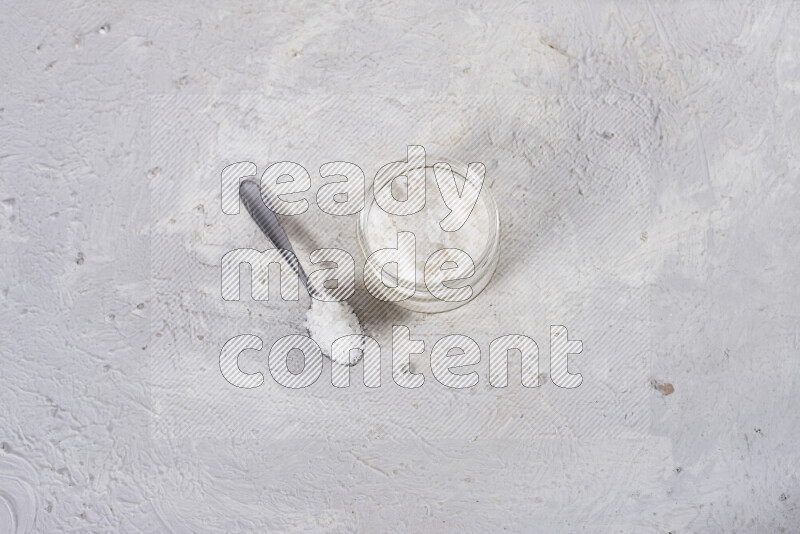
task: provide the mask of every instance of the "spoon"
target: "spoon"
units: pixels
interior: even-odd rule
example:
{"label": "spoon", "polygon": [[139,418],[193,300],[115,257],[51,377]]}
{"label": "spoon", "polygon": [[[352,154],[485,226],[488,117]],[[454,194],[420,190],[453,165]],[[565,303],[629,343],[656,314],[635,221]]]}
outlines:
{"label": "spoon", "polygon": [[276,247],[281,255],[295,272],[311,295],[315,292],[308,283],[308,277],[297,259],[296,255],[286,233],[276,215],[272,210],[267,207],[262,198],[260,185],[254,181],[245,179],[241,182],[239,187],[240,197],[251,217],[261,230],[272,242]]}
{"label": "spoon", "polygon": [[263,201],[259,184],[251,180],[243,180],[240,184],[240,197],[252,219],[277,248],[279,252],[298,276],[312,298],[312,305],[307,317],[311,337],[321,346],[323,354],[338,364],[349,367],[359,363],[363,353],[352,359],[349,352],[338,357],[331,354],[331,343],[342,336],[361,335],[361,327],[357,317],[347,302],[343,301],[326,302],[322,295],[309,284],[307,275],[298,261],[287,235],[276,215]]}

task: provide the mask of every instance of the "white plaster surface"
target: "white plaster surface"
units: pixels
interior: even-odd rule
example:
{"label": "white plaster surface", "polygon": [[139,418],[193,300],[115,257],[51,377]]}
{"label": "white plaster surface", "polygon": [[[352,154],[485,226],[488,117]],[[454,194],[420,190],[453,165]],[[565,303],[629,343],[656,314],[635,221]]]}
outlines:
{"label": "white plaster surface", "polygon": [[[7,1],[0,9],[0,404],[0,532],[177,532],[298,531],[489,532],[800,532],[799,415],[800,238],[797,222],[800,131],[800,6],[795,2],[667,2],[419,3],[402,6],[382,3],[68,2],[60,3]],[[611,131],[590,121],[623,100],[641,102],[652,120],[642,147],[653,165],[629,205],[611,194],[607,206],[648,209],[607,230],[626,233],[618,246],[640,251],[624,258],[636,266],[630,279],[620,279],[629,303],[639,305],[645,366],[623,375],[631,382],[589,380],[592,361],[615,363],[610,347],[627,339],[609,332],[602,345],[582,332],[587,391],[610,403],[628,389],[639,393],[633,424],[616,418],[600,433],[572,412],[516,433],[494,423],[542,413],[541,398],[555,395],[552,382],[534,391],[536,405],[519,401],[525,391],[510,382],[508,397],[482,388],[479,398],[498,400],[494,411],[463,432],[431,432],[437,421],[448,425],[462,398],[426,383],[422,396],[400,395],[397,386],[363,408],[375,417],[386,398],[399,398],[410,411],[422,399],[448,399],[454,409],[424,414],[425,429],[389,417],[376,425],[354,413],[351,432],[316,421],[276,436],[257,416],[280,412],[274,396],[307,410],[339,407],[329,387],[302,398],[265,386],[248,397],[234,423],[219,416],[241,397],[222,381],[212,354],[201,361],[184,352],[173,364],[193,368],[192,381],[166,388],[151,322],[160,304],[150,246],[160,230],[160,204],[149,193],[166,171],[153,152],[154,94],[190,103],[235,103],[211,131],[215,110],[158,133],[180,131],[183,153],[239,158],[219,140],[248,130],[275,132],[261,154],[252,143],[242,149],[260,168],[273,159],[296,159],[312,171],[338,157],[362,164],[368,175],[412,142],[431,143],[496,159],[495,168],[546,169],[549,159],[580,158],[586,140],[547,137],[548,128],[506,118],[450,130],[363,137],[386,152],[346,153],[359,136],[324,143],[306,134],[306,148],[285,142],[304,128],[291,103],[301,100],[313,125],[322,109],[356,109],[362,95],[395,95],[395,110],[371,119],[402,130],[413,103],[437,101],[448,118],[474,117],[477,103],[529,98],[548,117],[562,110],[541,102],[596,102],[582,110],[586,135]],[[520,174],[491,186],[507,204],[507,244],[516,251],[527,238],[551,256],[563,235],[573,246],[605,221],[585,221],[570,211],[581,194],[604,207],[596,169],[588,164],[545,186]],[[589,331],[624,317],[586,288],[604,281],[589,267],[606,264],[594,261],[558,272],[575,283],[567,294],[594,296],[588,305],[560,298],[561,287],[535,286],[526,295],[542,294],[540,308],[512,301],[505,313],[487,313],[482,349],[494,335],[525,332],[545,347],[548,324],[562,318],[572,333],[587,311]],[[513,291],[516,272],[494,281],[478,299],[424,334],[454,334],[473,308]],[[245,105],[241,93],[286,101],[287,120],[277,125],[255,105]],[[269,305],[264,311],[288,334],[302,325],[303,309]],[[249,241],[191,243],[186,249],[218,258],[216,247],[254,246],[258,235],[240,219]],[[224,160],[193,161],[213,191]],[[176,196],[176,217],[204,219],[194,208],[207,203]],[[198,316],[174,327],[197,337]],[[568,201],[548,200],[551,187],[575,195]],[[202,425],[180,427],[179,415],[192,413]],[[549,255],[525,256],[546,269]],[[223,226],[211,226],[206,236],[225,235]],[[201,396],[215,386],[228,397]],[[188,294],[185,309],[201,302]],[[362,388],[347,392],[366,399]]]}

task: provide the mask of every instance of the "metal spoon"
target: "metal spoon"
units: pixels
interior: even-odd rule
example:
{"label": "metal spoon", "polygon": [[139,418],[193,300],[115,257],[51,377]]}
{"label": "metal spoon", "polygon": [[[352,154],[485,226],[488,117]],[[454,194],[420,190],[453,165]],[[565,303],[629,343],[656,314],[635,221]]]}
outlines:
{"label": "metal spoon", "polygon": [[[276,215],[264,202],[262,198],[260,185],[253,180],[242,180],[239,190],[240,197],[251,217],[261,230],[273,243],[278,249],[281,255],[293,269],[312,297],[320,295],[308,284],[308,277],[297,259],[287,235]],[[322,353],[337,363],[348,367],[357,364],[360,358],[353,360],[348,353],[344,362],[332,359],[329,353],[330,347],[324,347]],[[352,314],[352,310],[347,303],[340,304]]]}
{"label": "metal spoon", "polygon": [[279,251],[281,255],[297,274],[300,280],[310,294],[314,293],[308,282],[308,278],[296,256],[287,235],[275,213],[267,207],[262,198],[260,185],[254,181],[245,179],[241,182],[239,189],[240,197],[251,217],[265,235],[269,238]]}

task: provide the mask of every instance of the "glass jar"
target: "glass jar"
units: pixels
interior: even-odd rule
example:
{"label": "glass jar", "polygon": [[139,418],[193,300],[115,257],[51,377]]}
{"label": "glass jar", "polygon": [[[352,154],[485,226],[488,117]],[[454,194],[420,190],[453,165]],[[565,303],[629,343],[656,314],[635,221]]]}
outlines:
{"label": "glass jar", "polygon": [[[423,277],[418,276],[414,287],[415,291],[412,296],[403,300],[392,301],[397,305],[413,311],[428,313],[436,313],[454,309],[466,304],[476,297],[488,284],[492,277],[498,264],[500,245],[500,225],[498,207],[489,189],[484,180],[475,206],[469,217],[473,217],[480,205],[485,210],[486,216],[485,225],[481,225],[482,233],[486,233],[486,240],[474,263],[474,274],[470,277],[458,281],[458,286],[471,285],[472,293],[468,299],[459,301],[442,300],[431,294]],[[376,204],[373,184],[369,187],[373,194],[366,194],[365,205],[358,218],[356,233],[357,243],[365,271],[371,269],[373,274],[386,281],[388,285],[397,285],[396,276],[389,273],[377,273],[378,268],[367,261],[371,254],[381,248],[372,235],[376,225],[381,224],[375,221],[385,216],[372,212],[383,209]],[[446,158],[427,158],[434,163],[448,163],[455,175],[466,183],[467,164]],[[429,175],[434,174],[433,163],[426,165],[426,207],[431,195],[441,195],[435,181],[432,188]],[[388,289],[385,295],[398,297],[399,291]]]}

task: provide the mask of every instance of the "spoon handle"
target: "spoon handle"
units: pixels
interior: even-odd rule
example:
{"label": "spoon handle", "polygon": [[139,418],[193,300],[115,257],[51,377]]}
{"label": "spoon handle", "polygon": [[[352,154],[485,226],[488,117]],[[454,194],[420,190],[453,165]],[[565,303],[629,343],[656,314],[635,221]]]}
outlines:
{"label": "spoon handle", "polygon": [[253,180],[242,180],[239,189],[240,197],[251,217],[261,230],[273,243],[290,266],[295,271],[303,285],[308,289],[308,278],[296,257],[295,253],[286,233],[274,212],[268,208],[262,198],[260,185]]}

